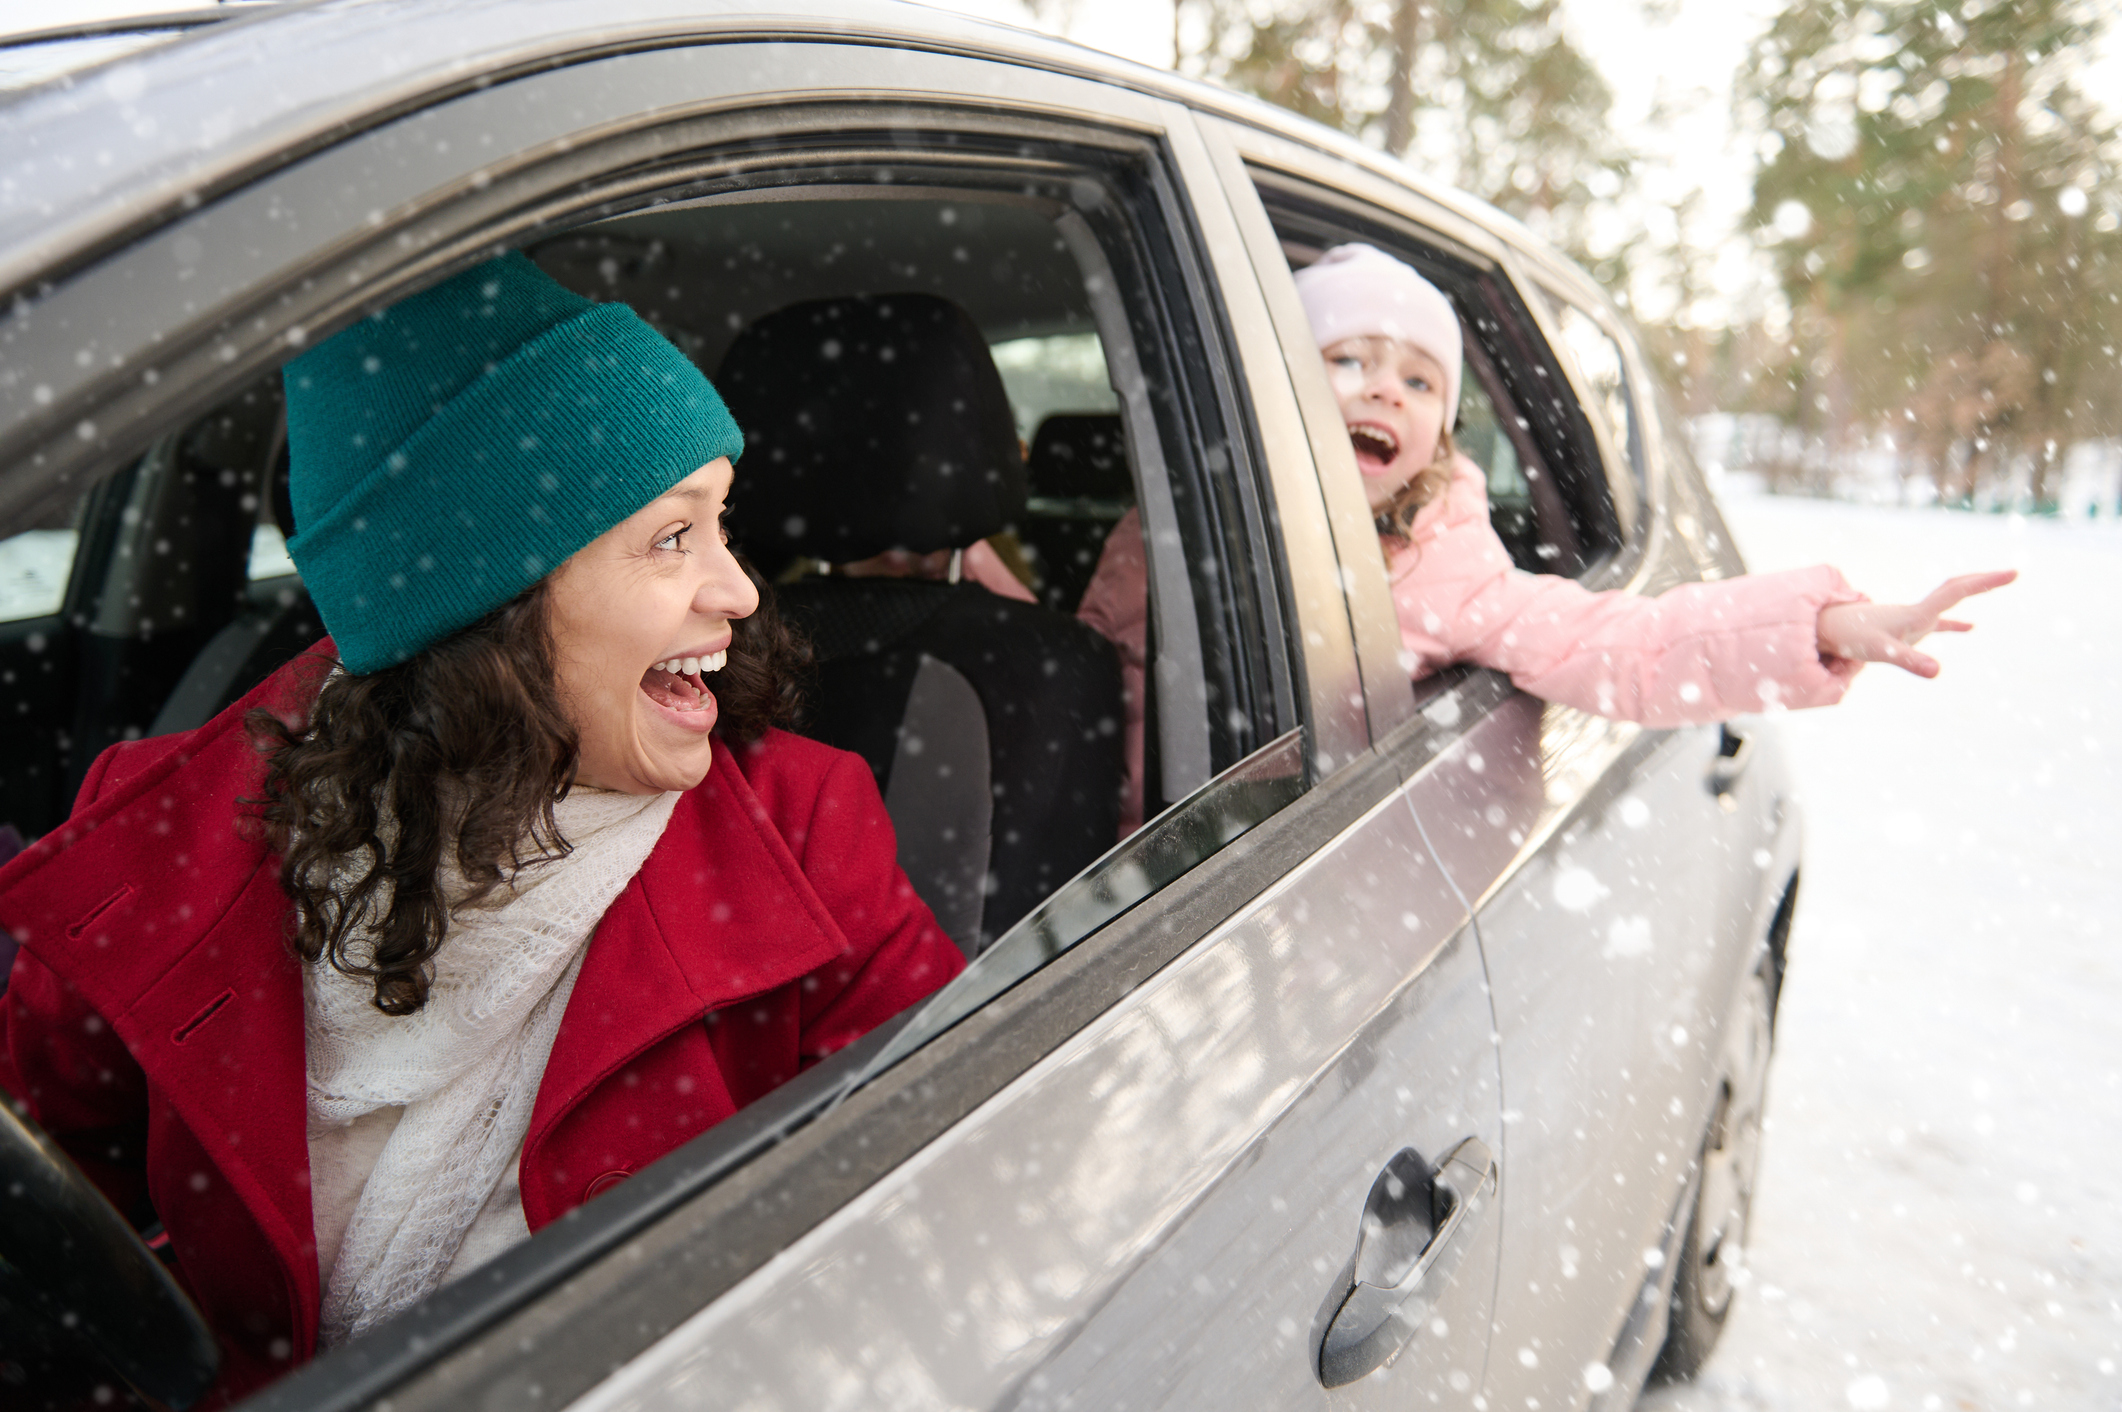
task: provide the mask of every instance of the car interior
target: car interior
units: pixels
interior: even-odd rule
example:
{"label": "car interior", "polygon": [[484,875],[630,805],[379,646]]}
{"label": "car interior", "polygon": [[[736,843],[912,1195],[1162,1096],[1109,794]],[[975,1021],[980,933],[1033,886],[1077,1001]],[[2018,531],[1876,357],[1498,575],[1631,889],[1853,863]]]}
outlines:
{"label": "car interior", "polygon": [[[1057,229],[1054,200],[900,189],[807,190],[804,198],[654,211],[561,234],[531,248],[547,272],[593,299],[625,299],[705,369],[725,393],[749,441],[732,500],[731,533],[815,651],[805,730],[867,759],[908,847],[903,860],[949,932],[972,954],[1115,843],[1120,770],[1118,670],[1111,645],[1072,616],[1107,532],[1136,498],[1118,409],[1078,261]],[[63,602],[38,602],[39,581],[22,585],[12,652],[73,687],[15,703],[50,747],[15,753],[0,776],[0,820],[30,840],[62,820],[89,762],[112,742],[198,727],[323,634],[284,547],[292,532],[284,410],[276,375],[161,440],[85,495],[66,524],[43,526],[11,547],[44,556],[22,572],[64,578]],[[989,540],[1037,601],[1017,602],[965,581],[833,576],[830,568],[896,548],[959,550]]]}
{"label": "car interior", "polygon": [[[1118,680],[1111,646],[1073,617],[1111,528],[1137,501],[1136,458],[1160,429],[1126,424],[1106,345],[1131,333],[1098,314],[1069,198],[891,183],[747,192],[635,213],[551,236],[529,247],[541,267],[588,298],[627,301],[715,379],[748,437],[729,514],[732,535],[815,651],[805,731],[865,757],[899,827],[908,874],[968,955],[979,952],[1113,844],[1120,773]],[[18,721],[45,744],[0,761],[0,824],[31,840],[62,820],[88,764],[112,742],[200,726],[323,633],[283,546],[292,532],[284,413],[276,374],[153,444],[83,495],[70,516],[0,543],[0,650]],[[1487,471],[1494,523],[1521,568],[1580,574],[1618,541],[1576,468],[1510,402],[1508,330],[1486,320],[1472,330],[1457,444]],[[1488,298],[1460,266],[1425,247],[1267,193],[1293,268],[1344,238],[1369,239],[1416,263],[1476,315]],[[896,549],[961,551],[986,540],[1036,601],[1012,600],[954,580],[836,576],[831,569]],[[1150,673],[1151,717],[1173,712]],[[1235,737],[1215,751],[1217,769],[1242,756]]]}

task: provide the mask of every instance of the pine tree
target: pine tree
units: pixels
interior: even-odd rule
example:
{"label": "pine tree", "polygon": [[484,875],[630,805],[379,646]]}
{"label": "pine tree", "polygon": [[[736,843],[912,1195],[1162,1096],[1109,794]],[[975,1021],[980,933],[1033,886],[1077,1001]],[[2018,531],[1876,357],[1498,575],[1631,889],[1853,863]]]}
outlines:
{"label": "pine tree", "polygon": [[1503,208],[1588,263],[1612,286],[1624,276],[1626,252],[1590,250],[1588,212],[1595,202],[1620,190],[1630,162],[1608,126],[1612,94],[1590,61],[1570,41],[1561,24],[1558,0],[1184,0],[1202,23],[1210,41],[1181,66],[1359,137]]}
{"label": "pine tree", "polygon": [[2001,482],[2018,464],[2031,465],[2030,493],[2037,506],[2051,500],[2050,477],[2071,440],[2120,431],[2113,347],[2122,335],[2122,192],[2116,192],[2117,129],[2073,81],[2105,18],[2093,0],[1802,0],[1780,13],[1742,73],[1740,118],[1764,132],[1752,214],[1762,231],[1779,234],[1771,247],[1793,312],[1799,362],[1796,415],[1831,439],[1855,425],[1887,425],[1926,462],[1944,498],[1968,502],[1984,479]]}

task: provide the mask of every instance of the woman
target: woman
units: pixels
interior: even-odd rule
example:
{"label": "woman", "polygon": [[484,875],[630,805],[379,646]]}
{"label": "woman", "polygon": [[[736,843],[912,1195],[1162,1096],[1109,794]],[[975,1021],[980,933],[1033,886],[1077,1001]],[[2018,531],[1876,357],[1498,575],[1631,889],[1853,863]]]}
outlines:
{"label": "woman", "polygon": [[128,1214],[165,1223],[179,1274],[221,1339],[226,1400],[377,1323],[636,1171],[941,985],[963,965],[895,864],[892,829],[861,759],[771,729],[792,700],[785,673],[792,650],[718,530],[740,437],[713,387],[624,305],[590,305],[514,254],[463,274],[330,338],[286,370],[296,561],[332,637],[196,733],[117,746],[94,763],[70,822],[0,871],[0,922],[23,941],[0,1011],[0,1081]]}
{"label": "woman", "polygon": [[[1680,586],[1653,598],[1620,591],[1592,592],[1567,577],[1520,572],[1491,526],[1484,474],[1452,444],[1462,373],[1461,324],[1448,298],[1404,263],[1364,244],[1333,247],[1295,279],[1351,441],[1391,583],[1404,661],[1416,679],[1461,660],[1500,670],[1531,695],[1612,718],[1665,727],[1714,722],[1761,710],[1838,703],[1864,661],[1887,662],[1927,678],[1940,666],[1914,646],[1932,631],[1966,631],[1970,625],[1941,616],[1964,598],[2011,582],[2013,571],[1957,576],[1916,605],[1870,604],[1830,566]],[[1128,774],[1122,833],[1140,822],[1143,688],[1146,652],[1146,569],[1139,520],[1131,511],[1109,538],[1078,615],[1117,644],[1124,665]]]}

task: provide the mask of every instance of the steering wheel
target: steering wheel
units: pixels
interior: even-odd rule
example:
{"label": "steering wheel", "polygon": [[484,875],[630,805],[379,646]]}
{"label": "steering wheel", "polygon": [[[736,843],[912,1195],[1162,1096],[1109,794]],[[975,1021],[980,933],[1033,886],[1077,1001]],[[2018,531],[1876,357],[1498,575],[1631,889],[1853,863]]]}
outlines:
{"label": "steering wheel", "polygon": [[218,1365],[217,1344],[201,1314],[125,1219],[54,1143],[6,1102],[0,1100],[0,1302],[43,1315],[44,1320],[92,1349],[109,1369],[146,1400],[180,1412],[195,1403],[212,1384]]}

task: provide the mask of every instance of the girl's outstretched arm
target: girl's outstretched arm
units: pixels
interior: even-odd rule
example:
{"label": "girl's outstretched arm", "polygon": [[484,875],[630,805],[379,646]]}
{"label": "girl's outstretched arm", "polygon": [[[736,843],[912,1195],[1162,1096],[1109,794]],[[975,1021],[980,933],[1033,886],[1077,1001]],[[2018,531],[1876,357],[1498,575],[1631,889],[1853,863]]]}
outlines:
{"label": "girl's outstretched arm", "polygon": [[1916,604],[1848,603],[1832,604],[1820,609],[1816,625],[1821,657],[1890,663],[1926,679],[1938,676],[1941,664],[1914,646],[1932,631],[1966,632],[1972,624],[1942,616],[1965,598],[2009,584],[2018,576],[2015,569],[1957,576],[1948,580]]}

